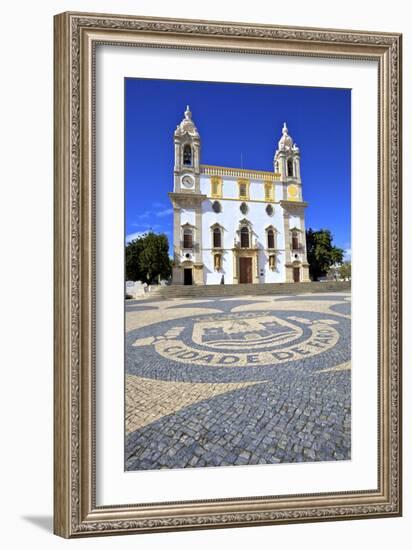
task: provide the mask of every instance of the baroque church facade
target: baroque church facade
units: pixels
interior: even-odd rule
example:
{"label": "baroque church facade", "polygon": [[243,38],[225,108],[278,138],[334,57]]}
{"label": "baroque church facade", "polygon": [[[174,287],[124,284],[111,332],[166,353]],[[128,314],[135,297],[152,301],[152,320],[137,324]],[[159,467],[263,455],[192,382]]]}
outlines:
{"label": "baroque church facade", "polygon": [[274,172],[201,164],[201,139],[188,105],[183,119],[174,132],[174,189],[169,195],[173,208],[173,246],[174,255],[172,284],[189,285],[300,282],[309,282],[309,268],[306,252],[305,223],[305,210],[307,203],[303,201],[300,171],[300,151],[289,134],[285,123],[274,156]]}

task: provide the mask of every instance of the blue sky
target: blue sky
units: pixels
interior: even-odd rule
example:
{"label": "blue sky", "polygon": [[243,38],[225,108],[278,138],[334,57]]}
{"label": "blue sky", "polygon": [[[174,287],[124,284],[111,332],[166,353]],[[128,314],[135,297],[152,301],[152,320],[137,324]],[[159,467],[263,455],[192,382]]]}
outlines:
{"label": "blue sky", "polygon": [[350,153],[351,131],[351,94],[349,89],[299,87],[247,84],[183,81],[126,78],[125,83],[125,169],[126,179],[125,232],[127,241],[149,230],[166,233],[172,245],[172,209],[167,193],[173,190],[173,132],[182,119],[185,108],[188,103],[201,138],[201,163],[206,164],[240,167],[242,156],[244,168],[273,171],[273,156],[280,138],[283,121],[287,122],[290,134],[301,150],[301,172],[304,200],[309,203],[306,213],[306,227],[316,229],[327,228],[332,231],[335,245],[345,249],[350,258],[351,240],[351,162]]}

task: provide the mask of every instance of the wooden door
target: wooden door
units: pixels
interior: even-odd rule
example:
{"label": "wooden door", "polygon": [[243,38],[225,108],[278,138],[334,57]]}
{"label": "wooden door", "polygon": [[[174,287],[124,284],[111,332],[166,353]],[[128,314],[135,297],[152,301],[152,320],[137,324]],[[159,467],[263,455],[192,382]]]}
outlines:
{"label": "wooden door", "polygon": [[192,269],[190,268],[185,268],[184,271],[184,285],[191,285],[193,284],[192,275]]}
{"label": "wooden door", "polygon": [[300,269],[299,267],[295,267],[294,269],[293,267],[293,281],[296,282],[300,282]]}
{"label": "wooden door", "polygon": [[248,257],[243,257],[239,258],[239,283],[252,283],[252,258]]}

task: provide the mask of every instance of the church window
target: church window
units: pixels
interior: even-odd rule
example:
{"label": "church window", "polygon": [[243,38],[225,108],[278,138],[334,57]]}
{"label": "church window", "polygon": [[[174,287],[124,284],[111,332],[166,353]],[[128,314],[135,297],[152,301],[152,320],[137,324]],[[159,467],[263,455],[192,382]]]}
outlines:
{"label": "church window", "polygon": [[249,184],[248,180],[242,179],[238,181],[239,191],[239,198],[242,199],[247,199],[249,198],[248,194],[249,190]]}
{"label": "church window", "polygon": [[192,149],[190,145],[186,144],[184,147],[183,152],[183,164],[186,165],[192,165]]}
{"label": "church window", "polygon": [[292,249],[294,250],[298,250],[299,248],[299,235],[297,231],[292,231]]}
{"label": "church window", "polygon": [[211,196],[214,198],[221,198],[222,196],[222,179],[216,176],[211,178]]}
{"label": "church window", "polygon": [[220,202],[218,201],[214,201],[212,204],[212,208],[215,213],[220,213],[222,211],[222,207]]}
{"label": "church window", "polygon": [[269,229],[267,232],[267,243],[268,249],[274,249],[275,247],[275,238],[274,231],[273,229]]}
{"label": "church window", "polygon": [[214,268],[217,272],[218,271],[221,269],[222,265],[222,258],[221,254],[215,254],[214,257]]}
{"label": "church window", "polygon": [[289,177],[293,177],[293,161],[292,159],[288,159],[287,164],[287,174]]}
{"label": "church window", "polygon": [[246,227],[242,227],[240,232],[241,242],[241,247],[244,248],[249,248],[250,245],[249,244],[250,239],[249,236],[249,229]]}
{"label": "church window", "polygon": [[183,248],[185,249],[189,249],[193,248],[193,233],[192,229],[188,228],[185,228],[183,234]]}
{"label": "church window", "polygon": [[276,256],[274,254],[270,254],[272,255],[269,255],[269,269],[274,270],[276,266]]}
{"label": "church window", "polygon": [[246,215],[248,211],[248,207],[246,203],[242,202],[240,206],[240,210],[242,214]]}
{"label": "church window", "polygon": [[221,248],[222,246],[222,235],[221,230],[219,227],[215,227],[213,230],[213,247],[216,248]]}
{"label": "church window", "polygon": [[266,183],[265,184],[265,201],[272,201],[273,199],[273,184],[269,182],[268,182]]}
{"label": "church window", "polygon": [[272,216],[274,212],[274,209],[272,205],[270,204],[269,203],[266,207],[266,211],[267,215]]}

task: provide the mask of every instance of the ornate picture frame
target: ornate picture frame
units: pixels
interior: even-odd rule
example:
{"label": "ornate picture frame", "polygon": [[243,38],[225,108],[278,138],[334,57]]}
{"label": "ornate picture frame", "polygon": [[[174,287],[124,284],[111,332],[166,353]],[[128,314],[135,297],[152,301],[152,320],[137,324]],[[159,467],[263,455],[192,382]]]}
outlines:
{"label": "ornate picture frame", "polygon": [[[55,165],[54,170],[55,250],[54,427],[54,533],[67,538],[94,535],[154,532],[377,517],[395,517],[401,515],[401,145],[401,34],[288,27],[252,24],[153,18],[132,16],[77,13],[64,13],[55,16],[54,38],[55,64]],[[176,50],[234,52],[240,55],[279,55],[318,59],[355,60],[371,60],[378,64],[378,133],[377,139],[378,221],[378,334],[377,365],[378,387],[377,488],[351,491],[192,500],[142,503],[136,494],[136,504],[98,505],[96,499],[96,295],[95,291],[96,263],[96,161],[95,157],[96,125],[95,94],[96,76],[96,46],[105,44],[111,46],[163,48]]]}

